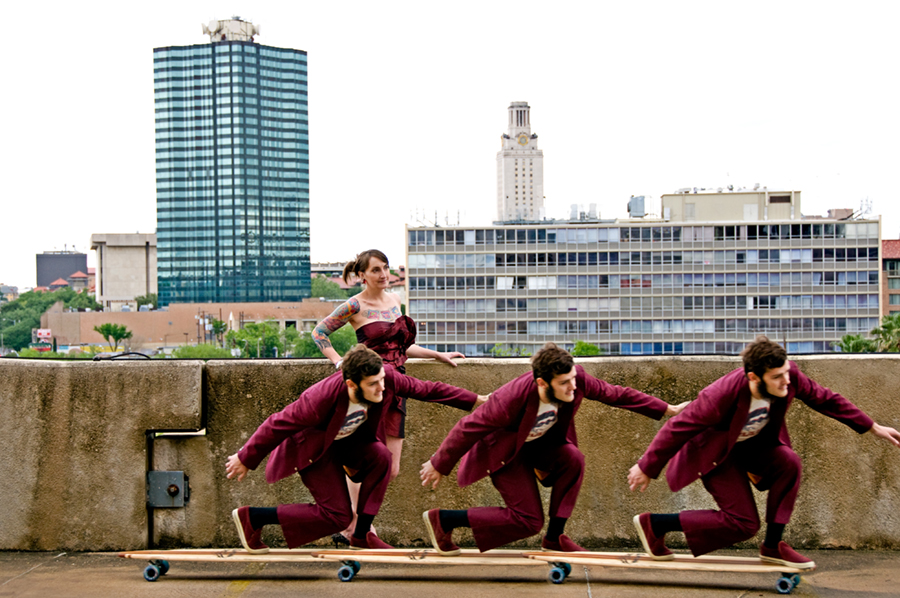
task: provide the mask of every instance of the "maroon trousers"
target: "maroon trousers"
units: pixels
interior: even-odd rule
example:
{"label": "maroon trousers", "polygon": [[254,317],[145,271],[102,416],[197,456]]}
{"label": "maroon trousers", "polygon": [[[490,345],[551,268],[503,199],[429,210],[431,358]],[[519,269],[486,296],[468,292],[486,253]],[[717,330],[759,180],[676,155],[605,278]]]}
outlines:
{"label": "maroon trousers", "polygon": [[277,511],[285,539],[290,548],[298,547],[325,536],[344,530],[353,518],[344,465],[356,473],[350,478],[355,482],[361,483],[357,508],[357,514],[377,515],[383,501],[388,484],[391,464],[391,452],[381,442],[355,443],[352,435],[344,439],[334,442],[317,461],[299,472],[303,482],[314,498],[315,503],[279,505]]}
{"label": "maroon trousers", "polygon": [[760,530],[760,520],[750,484],[752,474],[755,487],[760,490],[768,490],[766,513],[766,523],[787,524],[791,517],[799,489],[802,469],[800,458],[790,447],[755,438],[737,444],[723,463],[701,478],[705,488],[709,491],[720,510],[706,510],[684,511],[680,513],[680,522],[691,551],[696,557],[753,537]]}
{"label": "maroon trousers", "polygon": [[492,483],[502,496],[506,507],[476,507],[468,510],[468,517],[478,549],[484,551],[539,533],[544,525],[543,507],[536,481],[536,469],[546,476],[539,480],[544,487],[552,487],[549,510],[549,516],[567,518],[571,516],[583,480],[584,456],[574,444],[550,445],[542,438],[525,444],[515,459],[491,475]]}

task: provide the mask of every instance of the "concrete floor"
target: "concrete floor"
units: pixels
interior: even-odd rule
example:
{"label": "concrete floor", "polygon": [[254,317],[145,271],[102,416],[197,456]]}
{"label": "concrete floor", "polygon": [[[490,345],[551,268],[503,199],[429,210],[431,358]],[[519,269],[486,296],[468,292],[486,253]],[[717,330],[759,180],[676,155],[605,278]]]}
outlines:
{"label": "concrete floor", "polygon": [[[145,562],[118,558],[114,553],[34,553],[0,552],[0,597],[72,597],[235,598],[315,596],[319,598],[397,598],[403,596],[435,598],[529,597],[554,598],[585,597],[589,598],[663,596],[667,598],[694,598],[717,597],[744,598],[778,595],[773,587],[778,574],[748,574],[659,571],[575,567],[565,584],[553,585],[547,579],[548,567],[509,567],[409,566],[365,564],[353,582],[339,582],[336,574],[339,564],[326,562],[309,564],[269,563],[202,563],[172,562],[169,573],[153,584],[142,579]],[[813,551],[805,553],[816,561],[819,568],[795,589],[792,596],[853,598],[900,596],[900,552],[848,551]],[[755,556],[755,551],[720,551],[724,554]]]}

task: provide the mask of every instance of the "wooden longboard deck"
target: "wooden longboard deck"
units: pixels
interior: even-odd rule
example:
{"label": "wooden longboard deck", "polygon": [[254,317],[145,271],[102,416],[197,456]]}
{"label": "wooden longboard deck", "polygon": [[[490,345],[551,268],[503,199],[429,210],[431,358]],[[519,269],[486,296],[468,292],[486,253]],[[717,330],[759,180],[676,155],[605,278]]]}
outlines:
{"label": "wooden longboard deck", "polygon": [[650,556],[644,553],[588,552],[533,552],[525,552],[526,557],[543,562],[566,562],[573,565],[593,565],[607,567],[613,567],[722,572],[736,572],[806,574],[813,573],[815,569],[804,569],[767,563],[758,558],[708,555],[697,557],[689,555],[676,555],[674,560],[666,561],[653,560]]}
{"label": "wooden longboard deck", "polygon": [[251,554],[243,549],[192,549],[158,550],[126,551],[118,553],[119,557],[131,559],[206,562],[227,562],[296,562],[300,561],[313,562],[320,562],[312,556],[315,549],[271,549],[267,554]]}
{"label": "wooden longboard deck", "polygon": [[[313,552],[313,556],[320,559],[335,561],[355,561],[363,563],[413,564],[418,565],[540,565],[547,566],[547,562],[526,558],[526,552],[518,550],[493,550],[482,553],[476,549],[463,549],[459,555],[453,556],[447,556],[441,555],[432,548],[422,549],[363,550],[321,550]],[[554,559],[560,561],[564,559]]]}

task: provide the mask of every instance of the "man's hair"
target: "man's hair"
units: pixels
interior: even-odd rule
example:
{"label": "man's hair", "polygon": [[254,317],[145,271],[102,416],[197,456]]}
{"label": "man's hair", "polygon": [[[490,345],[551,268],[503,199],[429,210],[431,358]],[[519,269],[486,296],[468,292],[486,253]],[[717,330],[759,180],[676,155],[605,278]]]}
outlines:
{"label": "man's hair", "polygon": [[344,355],[341,368],[344,381],[350,379],[354,384],[359,385],[364,378],[379,374],[383,366],[382,358],[376,353],[362,344],[357,344]]}
{"label": "man's hair", "polygon": [[552,342],[548,342],[539,350],[534,355],[531,360],[535,381],[539,378],[550,384],[554,377],[561,374],[568,374],[574,366],[574,359],[569,353]]}
{"label": "man's hair", "polygon": [[760,335],[752,342],[747,345],[741,354],[745,373],[753,373],[762,378],[767,370],[782,367],[787,359],[787,353],[785,349],[776,342],[772,341],[765,336]]}
{"label": "man's hair", "polygon": [[350,277],[354,275],[361,279],[361,274],[368,269],[370,258],[376,258],[382,261],[387,265],[389,264],[387,256],[382,251],[375,249],[370,249],[358,254],[356,258],[345,265],[342,275],[344,282],[349,284]]}

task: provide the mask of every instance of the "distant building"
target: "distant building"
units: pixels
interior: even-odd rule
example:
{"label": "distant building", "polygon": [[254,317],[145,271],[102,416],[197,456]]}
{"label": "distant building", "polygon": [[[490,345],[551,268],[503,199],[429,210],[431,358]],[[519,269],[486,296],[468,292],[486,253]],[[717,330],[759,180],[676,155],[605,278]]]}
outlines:
{"label": "distant building", "polygon": [[91,236],[91,249],[96,252],[97,270],[99,274],[95,294],[97,301],[108,311],[120,311],[125,304],[136,310],[135,297],[157,293],[157,250],[156,234],[95,234]]}
{"label": "distant building", "polygon": [[441,351],[459,351],[469,355],[532,353],[548,340],[570,348],[580,339],[614,355],[707,354],[736,354],[759,333],[785,343],[789,353],[828,353],[844,334],[866,333],[878,324],[880,309],[880,220],[800,220],[799,192],[762,194],[717,194],[714,200],[699,194],[677,195],[667,207],[693,213],[695,220],[657,219],[525,222],[479,227],[426,227],[408,229],[408,313],[419,323],[418,345]]}
{"label": "distant building", "polygon": [[501,135],[502,148],[497,154],[497,220],[504,221],[540,220],[543,216],[544,200],[543,177],[543,152],[537,148],[537,135],[531,132],[530,107],[526,102],[512,102],[508,109],[509,115],[507,132]]}
{"label": "distant building", "polygon": [[201,320],[207,318],[217,318],[229,325],[229,329],[239,329],[249,323],[274,320],[282,329],[292,327],[308,333],[322,319],[331,313],[340,301],[321,301],[314,298],[302,301],[285,303],[171,304],[167,311],[73,312],[66,310],[60,301],[41,316],[41,328],[49,330],[59,346],[75,346],[89,344],[102,345],[106,344],[103,338],[93,330],[94,326],[105,323],[114,323],[126,326],[133,334],[127,345],[136,349],[154,349],[181,345],[214,342],[211,332],[204,330]]}
{"label": "distant building", "polygon": [[882,316],[900,311],[900,240],[882,240],[882,269],[883,273],[882,284],[882,306],[883,304]]}
{"label": "distant building", "polygon": [[18,291],[18,287],[4,284],[0,284],[0,302],[13,301],[17,299],[19,295]]}
{"label": "distant building", "polygon": [[210,44],[164,47],[153,50],[156,127],[158,294],[160,303],[298,301],[310,295],[309,234],[309,161],[306,51],[263,46],[253,41],[260,28],[237,17],[205,24],[202,30],[210,36]]}
{"label": "distant building", "polygon": [[89,284],[89,275],[83,272],[79,271],[69,276],[66,281],[71,289],[79,293],[88,290]]}
{"label": "distant building", "polygon": [[68,277],[77,272],[87,272],[87,255],[76,251],[47,251],[36,255],[36,273],[37,287],[51,287],[59,278],[65,281]]}

